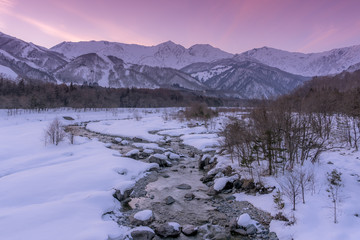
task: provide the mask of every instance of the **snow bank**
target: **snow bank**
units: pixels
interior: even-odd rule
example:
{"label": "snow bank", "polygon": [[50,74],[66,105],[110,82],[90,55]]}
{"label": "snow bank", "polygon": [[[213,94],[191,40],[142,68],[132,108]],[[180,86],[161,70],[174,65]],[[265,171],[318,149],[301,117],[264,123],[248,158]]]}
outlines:
{"label": "snow bank", "polygon": [[157,142],[163,139],[163,137],[158,135],[150,134],[149,131],[154,131],[172,128],[177,128],[181,127],[181,123],[174,121],[167,121],[166,124],[160,116],[147,116],[138,121],[133,119],[115,120],[108,121],[92,122],[87,125],[87,129],[96,132],[117,136],[131,138],[139,138],[148,141],[153,142]]}
{"label": "snow bank", "polygon": [[168,135],[174,137],[178,137],[187,134],[197,134],[206,133],[208,132],[206,128],[203,126],[199,126],[197,127],[189,128],[185,127],[177,129],[165,130],[159,132],[159,134],[164,135]]}
{"label": "snow bank", "polygon": [[[111,211],[117,211],[121,206],[112,196],[114,189],[119,186],[122,191],[132,185],[153,165],[113,155],[117,152],[106,148],[103,143],[85,138],[75,138],[75,146],[63,141],[59,146],[48,145],[44,147],[43,136],[44,130],[47,126],[60,112],[54,112],[9,116],[0,111],[0,190],[0,230],[0,238],[9,240],[18,239],[60,239],[105,239],[119,236],[128,230],[124,227],[119,227],[115,221],[105,221],[102,217],[104,213]],[[126,174],[121,175],[116,171],[120,169]],[[80,116],[81,119],[86,119],[86,114]],[[67,111],[59,114],[71,115]]]}
{"label": "snow bank", "polygon": [[215,147],[220,145],[219,142],[220,139],[217,134],[191,134],[189,135],[185,135],[181,136],[181,140],[182,139],[184,144],[192,146],[200,150],[207,148],[210,148]]}

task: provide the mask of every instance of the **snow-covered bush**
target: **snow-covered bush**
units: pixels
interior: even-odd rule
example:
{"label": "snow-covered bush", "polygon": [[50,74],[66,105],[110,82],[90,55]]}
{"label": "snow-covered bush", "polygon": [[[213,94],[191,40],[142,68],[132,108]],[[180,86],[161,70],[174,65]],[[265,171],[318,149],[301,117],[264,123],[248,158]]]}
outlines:
{"label": "snow-covered bush", "polygon": [[194,119],[200,121],[204,121],[205,126],[208,127],[208,121],[214,117],[218,116],[218,112],[208,107],[206,103],[202,103],[196,102],[189,107],[184,110],[186,111],[183,111],[179,112],[179,115],[182,115],[188,120]]}
{"label": "snow-covered bush", "polygon": [[141,112],[140,114],[136,109],[133,113],[133,119],[134,117],[136,121],[140,121],[142,118]]}
{"label": "snow-covered bush", "polygon": [[283,193],[278,189],[274,195],[273,196],[273,200],[276,206],[276,208],[280,210],[284,208],[285,206],[285,204],[283,198]]}
{"label": "snow-covered bush", "polygon": [[63,124],[61,122],[58,118],[55,118],[48,126],[45,130],[45,144],[49,144],[48,143],[57,145],[63,140],[66,135]]}
{"label": "snow-covered bush", "polygon": [[330,173],[327,173],[328,186],[327,191],[329,194],[328,196],[331,200],[333,204],[333,208],[332,206],[334,218],[334,223],[337,223],[337,216],[338,208],[338,204],[340,200],[340,192],[342,185],[343,187],[341,176],[343,174],[335,169]]}

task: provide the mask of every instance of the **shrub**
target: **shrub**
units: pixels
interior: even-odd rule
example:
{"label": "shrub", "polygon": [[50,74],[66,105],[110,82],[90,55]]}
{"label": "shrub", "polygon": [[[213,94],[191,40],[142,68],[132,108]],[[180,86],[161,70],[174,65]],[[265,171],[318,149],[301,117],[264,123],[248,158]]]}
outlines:
{"label": "shrub", "polygon": [[49,143],[52,144],[58,145],[64,138],[66,136],[63,125],[59,119],[57,118],[55,118],[48,126],[46,130],[45,131],[45,144]]}
{"label": "shrub", "polygon": [[178,114],[180,119],[183,117],[187,119],[188,120],[194,119],[200,121],[204,121],[205,126],[207,129],[208,125],[208,121],[214,117],[218,116],[218,112],[208,107],[206,103],[202,103],[196,102],[189,107],[184,110],[186,111],[182,111]]}

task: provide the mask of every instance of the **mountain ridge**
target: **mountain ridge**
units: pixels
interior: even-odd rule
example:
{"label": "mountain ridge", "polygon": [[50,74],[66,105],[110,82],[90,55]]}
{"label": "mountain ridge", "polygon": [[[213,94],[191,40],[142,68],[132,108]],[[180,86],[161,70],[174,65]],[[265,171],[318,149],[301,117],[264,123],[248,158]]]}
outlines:
{"label": "mountain ridge", "polygon": [[228,58],[233,56],[233,54],[228,53],[212,46],[208,44],[196,44],[187,49],[181,45],[170,41],[164,42],[154,46],[145,46],[134,44],[128,44],[115,42],[101,41],[84,41],[80,42],[63,42],[49,49],[62,54],[68,59],[72,59],[81,55],[92,52],[101,55],[113,55],[127,62],[140,65],[146,65],[156,67],[169,67],[179,69],[195,62],[208,62],[224,58]]}
{"label": "mountain ridge", "polygon": [[344,71],[353,71],[360,68],[360,45],[317,53],[294,53],[267,47],[254,49],[238,54],[231,54],[207,44],[196,44],[188,48],[170,41],[164,42],[154,46],[148,46],[102,41],[62,42],[49,49],[13,37],[0,32],[0,75],[15,78],[35,79],[52,82],[81,84],[85,83],[99,85],[105,87],[128,88],[181,88],[199,91],[217,91],[243,98],[268,98],[287,93],[304,82],[315,74],[334,74]]}

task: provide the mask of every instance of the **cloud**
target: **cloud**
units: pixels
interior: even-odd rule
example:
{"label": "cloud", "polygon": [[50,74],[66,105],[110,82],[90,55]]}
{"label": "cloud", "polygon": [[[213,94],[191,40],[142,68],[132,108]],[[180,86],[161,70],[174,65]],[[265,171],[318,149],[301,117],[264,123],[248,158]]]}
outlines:
{"label": "cloud", "polygon": [[[13,1],[11,0],[0,0],[0,13],[3,13],[8,14],[11,8],[15,5]],[[0,18],[0,29],[5,29],[6,27],[5,20],[4,22],[1,15]]]}
{"label": "cloud", "polygon": [[[22,15],[16,13],[12,10],[16,3],[14,0],[0,0],[0,14],[1,12],[11,17],[16,18],[22,21],[35,27],[46,34],[63,40],[80,41],[84,39],[80,37],[62,30],[59,28],[52,26],[49,25],[43,22],[37,20],[33,18]],[[4,29],[6,26],[5,22],[3,22],[0,17],[0,28]]]}
{"label": "cloud", "polygon": [[12,7],[14,4],[14,2],[10,0],[0,0],[0,6],[1,8],[6,7]]}
{"label": "cloud", "polygon": [[46,34],[56,37],[60,39],[67,40],[76,41],[80,41],[84,39],[80,37],[69,33],[65,31],[60,30],[60,29],[49,25],[29,17],[26,17],[21,15],[13,14],[15,17],[27,23],[36,27],[40,30]]}
{"label": "cloud", "polygon": [[324,42],[338,32],[338,29],[334,28],[331,28],[324,32],[317,32],[310,37],[310,41],[304,45],[304,46],[297,50],[297,51],[301,52],[305,52],[312,51],[310,50],[316,48],[320,47],[318,46],[319,44],[323,45]]}

